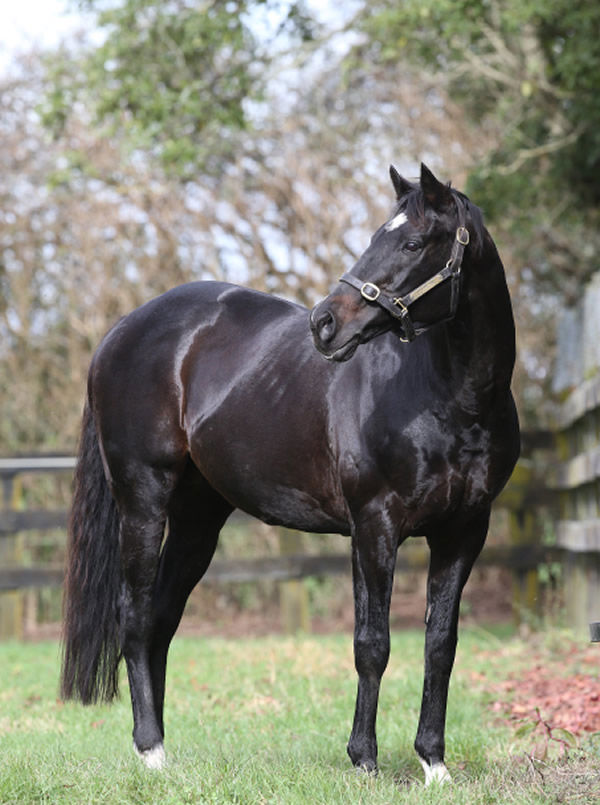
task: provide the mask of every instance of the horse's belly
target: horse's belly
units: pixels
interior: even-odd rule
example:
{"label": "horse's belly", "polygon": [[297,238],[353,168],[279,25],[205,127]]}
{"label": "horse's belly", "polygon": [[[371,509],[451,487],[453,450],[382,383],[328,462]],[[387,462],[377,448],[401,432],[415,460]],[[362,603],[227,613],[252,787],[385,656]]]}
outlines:
{"label": "horse's belly", "polygon": [[208,422],[196,429],[191,440],[191,457],[207,482],[234,506],[267,523],[318,533],[350,533],[346,505],[336,482],[325,465],[321,465],[311,453],[304,453],[298,444],[295,450],[285,450],[276,439],[249,437],[251,429],[239,428],[231,420],[222,428]]}
{"label": "horse's belly", "polygon": [[201,468],[209,483],[234,506],[270,525],[277,525],[309,532],[350,534],[350,528],[342,507],[336,513],[329,500],[325,504],[304,490],[283,485],[268,479],[264,480],[256,477],[236,478],[235,472],[226,477],[217,472],[207,472]]}
{"label": "horse's belly", "polygon": [[251,500],[241,498],[237,505],[246,512],[271,525],[277,525],[313,533],[337,533],[349,535],[350,529],[346,520],[330,511],[326,511],[320,502],[301,490],[269,485],[268,501],[263,497],[253,496]]}

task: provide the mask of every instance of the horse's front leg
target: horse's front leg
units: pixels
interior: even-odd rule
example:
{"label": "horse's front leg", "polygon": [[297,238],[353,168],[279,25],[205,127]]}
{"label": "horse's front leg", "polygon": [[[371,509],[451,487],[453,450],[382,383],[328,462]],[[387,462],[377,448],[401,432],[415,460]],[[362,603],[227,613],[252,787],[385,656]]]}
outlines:
{"label": "horse's front leg", "polygon": [[446,709],[449,683],[454,661],[457,642],[459,607],[462,591],[486,538],[489,520],[489,509],[473,520],[455,525],[428,537],[431,555],[428,579],[426,627],[424,683],[421,711],[415,747],[425,773],[425,782],[427,786],[434,780],[441,782],[449,781],[450,777],[444,762]]}
{"label": "horse's front leg", "polygon": [[356,767],[368,772],[377,772],[376,716],[381,678],[388,662],[390,648],[389,611],[398,541],[397,533],[383,517],[372,516],[363,523],[357,522],[353,535],[352,550],[355,615],[354,646],[355,664],[358,675],[358,688],[353,726],[347,748],[349,756]]}

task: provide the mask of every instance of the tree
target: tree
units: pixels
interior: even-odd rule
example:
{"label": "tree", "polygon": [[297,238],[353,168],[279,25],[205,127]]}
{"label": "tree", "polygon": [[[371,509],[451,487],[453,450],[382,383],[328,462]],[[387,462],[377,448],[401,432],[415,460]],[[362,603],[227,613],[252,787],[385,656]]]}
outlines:
{"label": "tree", "polygon": [[[403,68],[373,76],[347,76],[335,61],[315,72],[311,59],[267,86],[259,124],[244,131],[218,177],[198,171],[197,180],[184,182],[145,152],[130,158],[129,133],[119,129],[107,138],[82,103],[75,104],[50,143],[36,109],[55,85],[48,71],[49,57],[31,54],[15,79],[0,83],[4,113],[0,125],[3,143],[0,185],[0,275],[2,306],[0,310],[0,383],[6,391],[0,422],[0,442],[5,449],[75,445],[89,359],[103,334],[120,315],[179,282],[212,278],[233,280],[313,304],[354,261],[391,208],[394,196],[387,175],[388,164],[403,159],[399,166],[410,173],[424,154],[434,155],[438,166],[454,163],[456,177],[462,182],[467,156],[483,144],[465,132],[459,108],[437,91],[435,107],[423,102],[434,90],[424,78]],[[69,69],[75,78],[78,55]],[[70,51],[59,53],[63,65]]]}
{"label": "tree", "polygon": [[191,0],[125,0],[107,5],[100,0],[81,0],[78,4],[95,13],[95,24],[104,37],[102,44],[84,43],[76,59],[70,49],[62,59],[50,58],[52,86],[44,102],[43,122],[58,134],[76,106],[84,106],[96,126],[105,126],[107,134],[119,134],[130,146],[161,162],[167,170],[185,180],[205,172],[218,177],[224,163],[234,157],[238,134],[250,126],[249,107],[262,99],[266,68],[271,59],[270,36],[257,36],[255,27],[267,28],[271,14],[279,18],[278,32],[285,30],[290,37],[309,38],[312,34],[309,18],[303,12],[301,2],[282,3],[277,0],[205,0],[199,3]]}
{"label": "tree", "polygon": [[503,133],[486,169],[494,166],[501,177],[513,177],[515,184],[504,191],[518,197],[525,189],[529,198],[531,182],[521,176],[521,167],[542,168],[543,178],[555,185],[563,183],[573,187],[586,205],[595,206],[600,202],[600,188],[593,178],[600,168],[600,105],[597,92],[597,80],[600,69],[600,10],[595,3],[560,0],[463,0],[451,3],[441,3],[434,0],[410,0],[401,4],[371,3],[362,11],[361,24],[370,37],[369,56],[376,52],[378,61],[408,58],[437,71],[475,120],[493,116]]}
{"label": "tree", "polygon": [[[191,217],[178,193],[144,163],[122,161],[119,141],[106,139],[72,114],[64,129],[64,137],[50,144],[34,109],[47,86],[43,59],[31,53],[22,66],[20,78],[6,78],[0,85],[3,113],[0,124],[3,146],[0,156],[0,378],[3,402],[0,423],[0,442],[5,450],[75,445],[90,355],[110,325],[124,312],[191,276],[187,263],[195,260],[193,244],[186,239]],[[211,264],[203,264],[204,276],[210,276]]]}
{"label": "tree", "polygon": [[527,388],[529,413],[536,417],[551,363],[548,336],[562,307],[578,298],[580,287],[600,265],[600,183],[600,97],[596,89],[600,70],[600,6],[585,0],[460,0],[454,3],[437,0],[407,0],[401,4],[386,0],[365,4],[353,22],[367,35],[354,57],[361,70],[393,68],[399,60],[406,60],[434,73],[437,82],[463,109],[466,119],[483,131],[491,146],[483,157],[472,159],[466,190],[482,206],[508,260],[520,333],[521,358],[528,378],[522,385]]}

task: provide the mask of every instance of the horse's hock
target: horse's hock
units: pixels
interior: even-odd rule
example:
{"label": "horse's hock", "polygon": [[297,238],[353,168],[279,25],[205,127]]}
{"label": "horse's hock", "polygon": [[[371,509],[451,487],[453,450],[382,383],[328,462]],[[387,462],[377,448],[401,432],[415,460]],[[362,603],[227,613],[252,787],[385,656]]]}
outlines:
{"label": "horse's hock", "polygon": [[600,620],[600,272],[589,283],[577,307],[565,312],[559,322],[557,337],[557,357],[553,389],[561,401],[557,425],[557,443],[560,462],[553,483],[559,494],[559,519],[556,530],[558,544],[564,551],[565,598],[568,624],[582,634],[587,632],[589,623]]}

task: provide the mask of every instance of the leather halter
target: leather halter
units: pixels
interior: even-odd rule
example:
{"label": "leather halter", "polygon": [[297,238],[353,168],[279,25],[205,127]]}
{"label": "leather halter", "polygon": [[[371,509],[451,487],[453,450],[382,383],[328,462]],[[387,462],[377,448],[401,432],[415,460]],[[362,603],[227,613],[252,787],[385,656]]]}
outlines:
{"label": "leather halter", "polygon": [[441,321],[446,321],[454,317],[458,304],[460,284],[460,275],[464,251],[470,240],[469,232],[465,225],[464,207],[462,201],[455,197],[458,213],[458,225],[450,257],[444,267],[440,271],[408,293],[403,296],[386,296],[375,283],[363,281],[349,273],[344,273],[339,280],[358,290],[367,302],[376,303],[400,323],[403,331],[402,341],[409,342],[430,327],[415,328],[409,312],[410,305],[442,283],[447,279],[451,279],[450,313]]}

